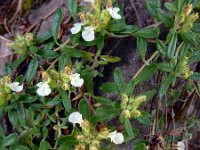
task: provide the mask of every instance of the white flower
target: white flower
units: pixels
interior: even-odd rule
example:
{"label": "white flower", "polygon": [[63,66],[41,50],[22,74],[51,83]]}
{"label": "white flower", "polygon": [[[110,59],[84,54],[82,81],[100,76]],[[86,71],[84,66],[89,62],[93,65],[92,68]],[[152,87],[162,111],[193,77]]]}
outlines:
{"label": "white flower", "polygon": [[71,75],[70,76],[71,85],[73,85],[75,87],[81,87],[83,85],[84,81],[81,77],[80,79],[80,74],[76,73]]}
{"label": "white flower", "polygon": [[70,114],[68,118],[68,121],[74,124],[75,126],[76,123],[81,124],[82,120],[83,122],[82,114],[81,114],[78,112],[74,112]]}
{"label": "white flower", "polygon": [[110,135],[108,137],[112,140],[110,141],[116,144],[122,144],[124,140],[124,138],[123,134],[116,131],[114,131],[108,134]]}
{"label": "white flower", "polygon": [[41,82],[36,85],[38,87],[37,91],[36,91],[39,96],[47,96],[51,93],[51,89],[46,81],[42,82]]}
{"label": "white flower", "polygon": [[115,8],[111,7],[106,10],[108,10],[110,15],[111,15],[112,18],[117,19],[121,19],[121,15],[119,13],[120,9],[117,7],[113,7]]}
{"label": "white flower", "polygon": [[95,0],[83,0],[86,2],[94,3]]}
{"label": "white flower", "polygon": [[18,85],[21,83],[17,82],[12,82],[14,83],[11,83],[8,85],[12,91],[17,92],[21,92],[23,89],[23,85]]}
{"label": "white flower", "polygon": [[75,23],[71,29],[71,33],[74,34],[76,34],[80,32],[82,25],[85,25],[82,23]]}
{"label": "white flower", "polygon": [[177,143],[177,150],[185,150],[185,145],[183,141],[181,141]]}
{"label": "white flower", "polygon": [[86,27],[84,27],[84,29],[82,33],[82,38],[86,41],[92,41],[96,38],[95,37],[94,27],[90,26]]}

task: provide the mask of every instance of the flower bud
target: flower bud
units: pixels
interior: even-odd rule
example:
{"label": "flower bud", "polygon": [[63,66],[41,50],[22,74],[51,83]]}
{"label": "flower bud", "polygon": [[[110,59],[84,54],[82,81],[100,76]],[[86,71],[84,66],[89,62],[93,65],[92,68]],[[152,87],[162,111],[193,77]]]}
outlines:
{"label": "flower bud", "polygon": [[113,7],[112,6],[112,0],[107,0],[106,7],[107,8]]}
{"label": "flower bud", "polygon": [[100,142],[97,140],[93,140],[91,144],[90,145],[90,146],[94,146],[93,147],[98,149],[100,146]]}
{"label": "flower bud", "polygon": [[86,150],[86,148],[84,144],[79,143],[76,147],[75,150]]}
{"label": "flower bud", "polygon": [[122,116],[123,114],[125,118],[131,118],[131,114],[129,110],[127,109],[126,109],[122,111]]}
{"label": "flower bud", "polygon": [[48,82],[48,84],[51,80],[50,76],[49,75],[46,71],[42,71],[41,73],[42,77],[43,80]]}
{"label": "flower bud", "polygon": [[77,135],[76,139],[80,142],[82,142],[82,144],[85,140],[85,136],[83,135]]}
{"label": "flower bud", "polygon": [[127,104],[129,100],[128,96],[126,94],[122,94],[121,99],[122,99],[121,103],[121,107],[122,109],[126,109],[127,105]]}
{"label": "flower bud", "polygon": [[131,110],[131,117],[135,117],[133,118],[141,116],[141,112],[138,110],[134,108],[134,109]]}
{"label": "flower bud", "polygon": [[102,128],[104,129],[101,129],[97,136],[97,139],[100,140],[107,139],[109,134],[109,130],[106,128]]}
{"label": "flower bud", "polygon": [[187,16],[191,13],[192,9],[192,4],[189,4],[185,6],[184,11],[185,16]]}
{"label": "flower bud", "polygon": [[91,126],[89,122],[89,120],[88,122],[85,118],[81,123],[80,125],[82,129],[83,134],[88,136],[89,135],[90,135]]}

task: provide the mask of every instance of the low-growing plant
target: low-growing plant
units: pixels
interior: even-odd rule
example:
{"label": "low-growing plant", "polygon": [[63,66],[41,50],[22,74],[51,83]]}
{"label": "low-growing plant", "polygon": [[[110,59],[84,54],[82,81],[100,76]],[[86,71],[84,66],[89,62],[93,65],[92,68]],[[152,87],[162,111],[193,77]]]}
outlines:
{"label": "low-growing plant", "polygon": [[[127,25],[122,14],[123,7],[118,7],[116,2],[109,0],[83,0],[90,5],[87,7],[78,5],[77,0],[66,0],[66,6],[74,21],[74,25],[71,28],[71,36],[67,41],[62,42],[62,38],[60,33],[62,21],[64,17],[64,12],[62,8],[57,9],[51,31],[45,33],[38,37],[31,33],[27,33],[24,35],[17,34],[14,41],[8,44],[15,54],[15,61],[5,64],[4,70],[5,74],[0,80],[0,114],[4,121],[0,126],[0,149],[26,150],[31,149],[35,150],[56,149],[62,150],[73,149],[80,150],[117,149],[117,145],[128,142],[133,145],[136,150],[154,149],[154,147],[168,149],[184,149],[184,140],[190,139],[190,129],[199,119],[193,111],[190,119],[181,120],[183,123],[181,127],[177,128],[174,123],[180,121],[179,117],[190,103],[190,100],[194,94],[199,98],[200,94],[200,75],[199,70],[195,69],[196,65],[200,60],[200,29],[199,16],[197,12],[199,9],[199,2],[195,0],[176,0],[172,2],[167,2],[164,4],[166,11],[161,8],[160,0],[146,0],[146,8],[149,13],[154,19],[154,24],[143,28],[140,28],[134,25]],[[129,82],[126,83],[120,68],[115,68],[112,82],[103,83],[99,88],[103,93],[115,93],[117,100],[100,95],[96,95],[94,88],[94,78],[103,76],[102,72],[98,68],[109,63],[115,63],[122,60],[118,57],[104,54],[104,41],[109,37],[122,38],[132,36],[136,38],[137,48],[144,64],[139,69]],[[154,88],[140,93],[135,92],[135,89],[147,81],[151,79],[154,74],[160,77]],[[132,122],[136,122],[150,129],[146,139],[137,138],[141,131]],[[151,56],[147,58],[148,45],[150,41],[154,46],[155,50]],[[177,111],[174,110],[174,102],[179,103],[180,99],[185,100]],[[167,30],[167,35],[161,38],[159,26]],[[151,109],[144,109],[144,108],[151,100]],[[110,124],[111,120],[116,120],[117,124]],[[5,127],[5,123],[9,125],[9,127]]]}

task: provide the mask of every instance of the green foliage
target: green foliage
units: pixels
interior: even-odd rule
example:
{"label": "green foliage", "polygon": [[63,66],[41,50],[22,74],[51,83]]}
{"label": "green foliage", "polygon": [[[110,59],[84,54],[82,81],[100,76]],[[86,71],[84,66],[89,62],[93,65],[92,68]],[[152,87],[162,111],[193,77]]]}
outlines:
{"label": "green foliage", "polygon": [[[115,7],[114,3],[110,0],[102,2],[98,1],[90,5],[90,11],[86,8],[78,6],[78,0],[66,0],[67,8],[74,21],[80,20],[82,24],[74,25],[71,30],[72,34],[68,40],[62,43],[61,37],[62,25],[62,21],[65,16],[62,8],[59,8],[56,12],[51,31],[47,32],[36,38],[33,34],[29,33],[24,35],[16,35],[15,40],[8,45],[16,54],[18,59],[6,64],[4,68],[5,72],[5,76],[0,79],[0,116],[4,116],[9,121],[11,128],[8,134],[0,124],[0,149],[40,150],[53,149],[63,150],[78,149],[110,149],[114,145],[110,142],[117,144],[125,142],[133,142],[134,149],[143,150],[149,143],[143,140],[138,142],[137,134],[141,132],[135,127],[135,122],[145,127],[151,127],[152,131],[150,135],[152,139],[156,137],[158,129],[163,130],[166,128],[164,120],[171,118],[167,115],[171,113],[172,101],[177,102],[187,93],[200,94],[200,87],[198,82],[200,79],[200,73],[191,66],[200,62],[200,35],[198,15],[194,8],[199,9],[199,3],[194,0],[176,0],[172,2],[166,2],[164,5],[168,12],[161,9],[161,2],[158,0],[146,0],[146,8],[149,13],[154,19],[155,23],[149,26],[142,28],[132,25],[127,25],[124,19],[121,15],[122,11],[115,12],[115,17],[109,10],[111,6]],[[129,82],[125,80],[121,69],[117,67],[113,72],[113,82],[102,83],[100,87],[96,87],[96,79],[100,80],[104,75],[102,69],[106,64],[119,62],[121,58],[116,56],[112,56],[104,52],[104,43],[107,37],[123,38],[131,36],[134,36],[137,44],[137,49],[144,64],[138,70],[134,76],[133,74]],[[141,90],[141,85],[144,85],[154,79],[158,81],[153,89]],[[184,128],[180,127],[184,132],[195,123],[193,118],[184,124]],[[163,25],[167,35],[160,35],[159,25]],[[155,48],[154,53],[149,57],[148,45]],[[115,96],[109,97],[99,93],[98,89],[104,93],[110,93]],[[163,133],[163,139],[168,141],[169,135]],[[121,137],[121,142],[116,143],[115,138]],[[151,102],[151,108],[144,106]],[[80,115],[74,119],[72,114]],[[181,83],[181,90],[176,87]],[[109,124],[115,120],[117,124]],[[166,148],[169,145],[162,145]],[[176,135],[176,139],[181,138]],[[169,132],[161,131],[165,133]]]}

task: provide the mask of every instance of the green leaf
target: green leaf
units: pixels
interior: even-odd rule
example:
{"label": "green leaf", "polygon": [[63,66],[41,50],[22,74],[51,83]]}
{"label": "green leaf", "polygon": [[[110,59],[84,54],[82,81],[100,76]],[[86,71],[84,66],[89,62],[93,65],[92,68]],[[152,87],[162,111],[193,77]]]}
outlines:
{"label": "green leaf", "polygon": [[198,33],[200,33],[200,23],[193,23],[193,26],[192,31]]}
{"label": "green leaf", "polygon": [[111,63],[115,63],[120,61],[121,59],[119,57],[106,55],[101,55],[100,58],[105,61]]}
{"label": "green leaf", "polygon": [[150,90],[143,93],[144,94],[141,94],[146,96],[146,101],[147,101],[153,98],[153,97],[156,93],[157,91],[153,89],[154,90]]}
{"label": "green leaf", "polygon": [[185,32],[183,31],[179,33],[181,37],[183,40],[184,41],[193,45],[195,45],[195,40],[192,32]]}
{"label": "green leaf", "polygon": [[62,53],[59,58],[59,71],[60,71],[64,69],[66,65],[71,65],[72,63],[72,62],[68,53],[62,52]]}
{"label": "green leaf", "polygon": [[65,46],[62,50],[67,53],[70,57],[75,58],[81,58],[81,57],[89,59],[95,55],[93,54],[92,53],[81,50],[78,50],[78,49],[67,46]]}
{"label": "green leaf", "polygon": [[159,52],[165,56],[167,55],[167,46],[160,40],[156,40],[156,46]]}
{"label": "green leaf", "polygon": [[93,84],[94,72],[88,69],[83,70],[81,72],[81,76],[84,80],[84,82],[86,86],[87,91],[92,94],[93,92]]}
{"label": "green leaf", "polygon": [[127,85],[127,88],[126,92],[128,95],[132,95],[134,91],[136,83],[134,79],[132,79],[132,81],[131,79]]}
{"label": "green leaf", "polygon": [[26,83],[29,85],[31,82],[33,78],[34,78],[38,68],[39,63],[37,58],[33,58],[35,59],[32,59],[28,67],[28,69],[26,75]]}
{"label": "green leaf", "polygon": [[10,62],[10,66],[11,70],[17,69],[19,65],[23,62],[24,62],[27,57],[27,55],[20,55],[20,57],[12,62],[11,64]]}
{"label": "green leaf", "polygon": [[151,15],[154,17],[156,17],[157,14],[156,11],[157,6],[151,1],[145,1],[146,3],[146,8],[150,14]]}
{"label": "green leaf", "polygon": [[69,10],[70,14],[73,18],[74,20],[78,20],[75,18],[77,18],[76,16],[77,10],[77,0],[66,0],[67,9]]}
{"label": "green leaf", "polygon": [[60,31],[60,25],[61,25],[64,14],[64,12],[62,8],[58,8],[55,15],[54,20],[51,31],[52,31],[52,34],[55,42],[59,45],[57,41],[57,38]]}
{"label": "green leaf", "polygon": [[200,50],[198,50],[193,52],[189,55],[189,57],[188,64],[192,64],[200,61]]}
{"label": "green leaf", "polygon": [[27,94],[23,94],[19,96],[21,97],[17,100],[20,101],[24,103],[31,103],[35,102],[38,98],[38,96],[35,96]]}
{"label": "green leaf", "polygon": [[[71,149],[69,148],[78,144],[78,142],[75,137],[71,135],[66,135],[68,136],[63,136],[59,137],[58,142],[59,145],[66,145],[68,149],[67,150]],[[65,150],[67,149],[62,149]]]}
{"label": "green leaf", "polygon": [[98,121],[107,121],[111,119],[116,116],[117,116],[117,114],[119,110],[119,108],[115,108],[108,106],[102,106],[104,107],[100,107],[96,109],[95,116],[96,116]]}
{"label": "green leaf", "polygon": [[3,139],[0,143],[1,147],[5,147],[4,148],[13,144],[17,139],[17,134],[15,133],[13,133],[9,135]]}
{"label": "green leaf", "polygon": [[143,38],[138,37],[137,40],[137,47],[139,51],[140,56],[141,56],[143,62],[145,62],[145,58],[147,50],[147,40]]}
{"label": "green leaf", "polygon": [[177,10],[176,6],[171,2],[167,2],[164,4],[167,9],[173,12],[176,12]]}
{"label": "green leaf", "polygon": [[12,110],[8,112],[8,117],[11,124],[15,127],[17,127],[19,124],[18,116],[16,112],[17,111]]}
{"label": "green leaf", "polygon": [[19,120],[19,122],[21,126],[25,126],[26,124],[26,120],[25,111],[23,105],[21,105],[21,106],[17,108],[17,113]]}
{"label": "green leaf", "polygon": [[43,139],[40,143],[39,150],[49,150],[51,147],[49,143],[44,140]]}
{"label": "green leaf", "polygon": [[156,9],[157,17],[164,25],[164,26],[169,28],[173,26],[173,22],[172,18],[169,18],[171,17],[162,10],[163,9],[158,8]]}
{"label": "green leaf", "polygon": [[116,84],[111,82],[107,82],[105,83],[100,86],[100,90],[103,92],[108,93],[117,92]]}
{"label": "green leaf", "polygon": [[131,123],[129,119],[127,117],[125,120],[125,128],[127,133],[130,137],[134,137],[135,135],[133,131]]}
{"label": "green leaf", "polygon": [[116,68],[114,71],[114,80],[117,87],[116,87],[118,92],[120,95],[123,94],[125,89],[124,88],[125,85],[123,76],[121,71],[120,68]]}
{"label": "green leaf", "polygon": [[194,72],[191,76],[190,78],[193,80],[198,80],[199,82],[200,78],[200,73],[196,72]]}
{"label": "green leaf", "polygon": [[113,101],[105,97],[100,96],[96,96],[93,98],[95,98],[97,102],[102,104],[103,105],[111,106],[113,102],[111,102]]}
{"label": "green leaf", "polygon": [[157,38],[158,37],[160,32],[159,29],[160,28],[155,27],[153,28],[143,28],[139,30],[134,33],[135,36],[138,37],[146,39],[151,38]]}
{"label": "green leaf", "polygon": [[175,49],[176,51],[177,39],[177,35],[175,32],[171,37],[168,47],[167,55],[169,59],[170,58],[174,57]]}
{"label": "green leaf", "polygon": [[146,146],[145,143],[138,143],[137,145],[136,143],[135,150],[146,150]]}
{"label": "green leaf", "polygon": [[140,74],[136,77],[135,82],[137,84],[141,83],[151,78],[151,77],[155,72],[157,69],[157,65],[156,64],[152,64],[150,65],[149,65],[146,67],[145,68]]}
{"label": "green leaf", "polygon": [[71,101],[68,96],[66,92],[65,91],[61,91],[60,93],[61,95],[61,99],[64,107],[66,111],[70,113],[72,108],[71,103]]}
{"label": "green leaf", "polygon": [[142,116],[140,116],[135,119],[140,123],[147,126],[151,126],[152,125],[152,121],[150,120],[151,116],[150,114],[146,112],[142,112],[141,115]]}
{"label": "green leaf", "polygon": [[104,40],[105,36],[104,33],[101,33],[98,37],[97,42],[98,40],[97,45],[98,50],[99,49],[103,49],[104,45]]}
{"label": "green leaf", "polygon": [[170,64],[171,63],[167,63],[163,62],[164,63],[159,63],[158,62],[157,67],[160,71],[167,72],[171,72],[173,68]]}
{"label": "green leaf", "polygon": [[159,96],[162,97],[167,91],[170,85],[176,78],[173,72],[171,73],[164,79],[163,80],[160,86],[159,91]]}
{"label": "green leaf", "polygon": [[80,101],[78,105],[78,109],[79,111],[83,116],[83,118],[87,118],[87,120],[90,116],[90,108],[88,102],[84,99]]}
{"label": "green leaf", "polygon": [[52,37],[52,32],[46,31],[48,32],[46,32],[41,35],[36,39],[36,43],[38,43],[38,44],[43,42],[47,40]]}
{"label": "green leaf", "polygon": [[50,59],[58,57],[58,53],[54,51],[53,50],[54,42],[50,42],[50,43],[45,44],[43,48],[38,51],[37,54],[45,58],[52,58]]}

